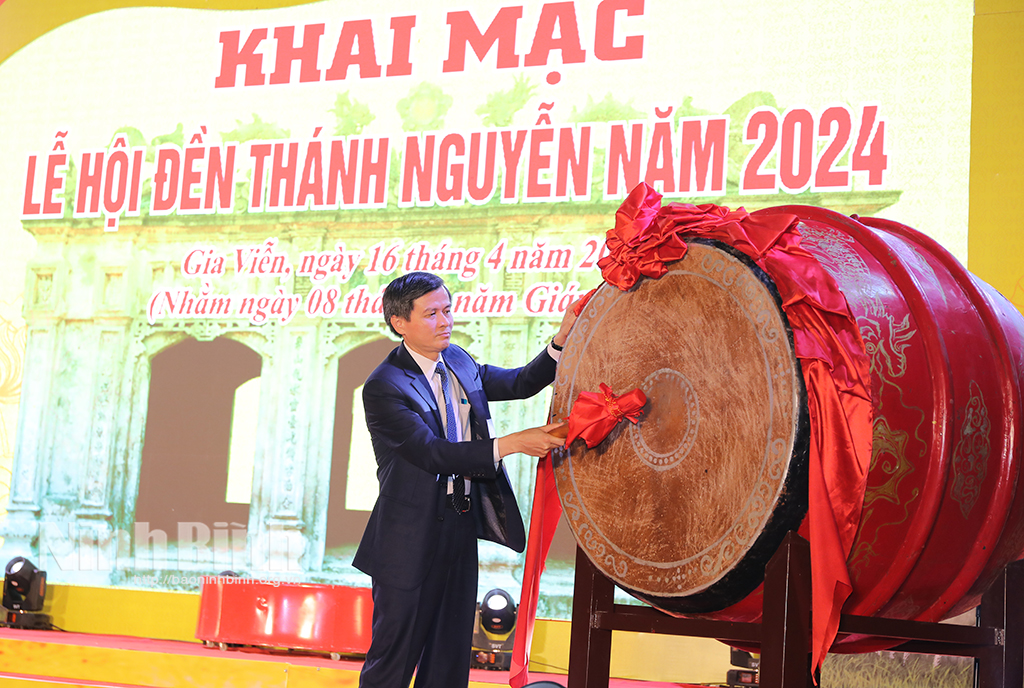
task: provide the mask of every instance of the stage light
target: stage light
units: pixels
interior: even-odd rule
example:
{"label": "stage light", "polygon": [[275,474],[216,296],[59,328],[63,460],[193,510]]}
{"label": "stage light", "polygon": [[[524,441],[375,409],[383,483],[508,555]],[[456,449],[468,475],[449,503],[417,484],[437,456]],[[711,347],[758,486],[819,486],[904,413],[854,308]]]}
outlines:
{"label": "stage light", "polygon": [[758,678],[758,672],[753,670],[739,669],[731,669],[727,671],[727,678],[726,685],[730,688],[755,688],[759,685]]}
{"label": "stage light", "polygon": [[487,634],[496,636],[507,634],[513,630],[516,618],[516,606],[509,593],[500,589],[495,589],[488,592],[485,596],[480,608],[481,618],[481,624]]}
{"label": "stage light", "polygon": [[52,629],[51,616],[40,613],[43,607],[46,590],[46,572],[40,570],[30,561],[23,557],[16,557],[8,562],[5,571],[2,600],[2,606],[7,610],[6,623],[8,627],[28,629]]}
{"label": "stage light", "polygon": [[756,688],[759,684],[759,664],[760,656],[735,648],[730,648],[730,663],[740,669],[731,669],[727,671],[726,685],[732,688]]}
{"label": "stage light", "polygon": [[514,630],[516,618],[516,604],[509,593],[500,589],[492,589],[484,597],[477,610],[476,626],[474,632],[471,660],[471,666],[478,668],[508,670],[511,665],[511,653],[514,641]]}

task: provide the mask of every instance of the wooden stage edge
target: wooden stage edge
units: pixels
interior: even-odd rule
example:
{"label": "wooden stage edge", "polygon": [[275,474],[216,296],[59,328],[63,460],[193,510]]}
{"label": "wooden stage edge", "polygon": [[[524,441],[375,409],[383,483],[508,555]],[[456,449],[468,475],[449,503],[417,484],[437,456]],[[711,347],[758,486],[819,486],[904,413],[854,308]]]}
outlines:
{"label": "wooden stage edge", "polygon": [[[248,648],[221,649],[191,642],[146,639],[124,636],[0,628],[0,688],[80,687],[85,688],[268,688],[357,688],[361,662],[355,658],[330,659],[327,655],[284,651],[271,652]],[[473,669],[471,673],[469,688],[491,688],[508,684],[508,672]],[[676,688],[687,684],[612,679],[609,688]],[[531,673],[531,681],[552,681],[564,687],[567,682],[566,675]]]}

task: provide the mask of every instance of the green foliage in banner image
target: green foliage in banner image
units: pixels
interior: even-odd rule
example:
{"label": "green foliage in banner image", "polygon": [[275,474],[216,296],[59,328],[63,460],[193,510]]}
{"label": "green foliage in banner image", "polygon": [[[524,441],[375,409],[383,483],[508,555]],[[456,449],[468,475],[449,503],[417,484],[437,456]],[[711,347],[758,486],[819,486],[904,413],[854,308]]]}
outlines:
{"label": "green foliage in banner image", "polygon": [[375,118],[366,104],[352,99],[347,91],[337,96],[334,108],[330,111],[335,115],[336,123],[334,131],[335,136],[348,136],[361,134],[364,128],[372,122]]}
{"label": "green foliage in banner image", "polygon": [[483,124],[488,127],[502,128],[511,126],[515,115],[523,108],[536,92],[537,88],[526,76],[521,75],[516,77],[513,88],[503,91],[493,92],[487,96],[485,103],[476,109],[475,113],[481,116]]}
{"label": "green foliage in banner image", "polygon": [[406,97],[398,101],[396,108],[403,122],[403,131],[411,132],[441,130],[444,126],[444,119],[453,102],[453,98],[443,92],[441,88],[433,84],[423,82],[411,90]]}

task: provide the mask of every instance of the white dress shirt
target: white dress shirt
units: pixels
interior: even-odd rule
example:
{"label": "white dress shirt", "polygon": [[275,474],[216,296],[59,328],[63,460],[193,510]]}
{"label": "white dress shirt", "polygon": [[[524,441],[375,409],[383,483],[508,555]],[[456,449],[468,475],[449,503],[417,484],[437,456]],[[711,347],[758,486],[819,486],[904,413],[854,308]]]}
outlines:
{"label": "white dress shirt", "polygon": [[[461,385],[451,369],[445,366],[449,382],[449,390],[457,421],[456,436],[458,441],[464,441],[470,434],[469,422],[470,418],[470,407],[468,399]],[[444,360],[439,356],[437,360],[432,360],[406,347],[432,388],[442,421],[442,428],[447,434],[447,415],[445,411],[446,404],[440,378],[436,371],[437,365]],[[500,458],[498,455],[497,438],[493,439],[493,451],[496,467]],[[447,493],[452,493],[451,481],[452,476],[439,476],[437,478],[447,477],[449,482]],[[470,482],[469,478],[465,478],[466,486],[466,494],[469,494]]]}
{"label": "white dress shirt", "polygon": [[[470,404],[461,385],[451,369],[445,366],[448,374],[452,403],[456,405],[455,411],[458,420],[457,441],[464,441],[470,434],[469,422],[470,410]],[[408,351],[430,384],[435,396],[439,410],[445,409],[445,401],[440,379],[436,372],[437,363],[443,361],[440,354],[436,360],[432,360],[406,347]],[[498,447],[498,440],[495,436],[493,440],[493,454],[494,464],[496,469],[501,459]],[[555,349],[549,344],[547,348],[548,353],[557,363],[561,352]],[[442,411],[441,415],[443,428],[447,434],[447,422],[446,413]],[[466,494],[469,494],[469,478],[465,478],[466,482]],[[448,492],[451,493],[451,477],[449,476]]]}

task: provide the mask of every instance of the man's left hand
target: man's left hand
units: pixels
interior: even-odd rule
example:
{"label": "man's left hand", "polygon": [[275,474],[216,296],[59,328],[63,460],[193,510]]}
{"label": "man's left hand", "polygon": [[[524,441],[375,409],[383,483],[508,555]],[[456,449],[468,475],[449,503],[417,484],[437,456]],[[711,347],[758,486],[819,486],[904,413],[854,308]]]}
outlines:
{"label": "man's left hand", "polygon": [[575,311],[577,304],[584,299],[581,298],[569,306],[565,311],[558,331],[553,339],[553,343],[559,347],[563,347],[572,328],[576,321],[577,316]]}

